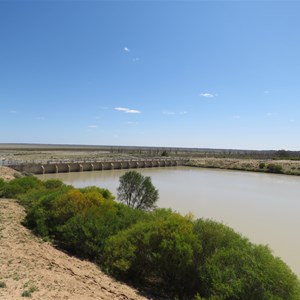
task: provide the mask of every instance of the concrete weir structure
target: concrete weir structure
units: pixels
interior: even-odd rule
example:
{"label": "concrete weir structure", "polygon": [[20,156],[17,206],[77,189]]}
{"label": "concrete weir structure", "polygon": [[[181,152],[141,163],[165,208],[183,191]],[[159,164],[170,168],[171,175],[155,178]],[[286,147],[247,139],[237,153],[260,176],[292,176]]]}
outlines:
{"label": "concrete weir structure", "polygon": [[30,162],[26,162],[17,164],[8,165],[12,168],[16,170],[21,172],[25,172],[35,174],[60,173],[76,172],[109,170],[118,169],[146,168],[159,167],[181,166],[187,161],[183,159],[167,158],[162,159],[160,158],[155,158],[151,159],[142,159],[120,160],[112,160],[90,161],[78,161],[74,162],[64,161]]}

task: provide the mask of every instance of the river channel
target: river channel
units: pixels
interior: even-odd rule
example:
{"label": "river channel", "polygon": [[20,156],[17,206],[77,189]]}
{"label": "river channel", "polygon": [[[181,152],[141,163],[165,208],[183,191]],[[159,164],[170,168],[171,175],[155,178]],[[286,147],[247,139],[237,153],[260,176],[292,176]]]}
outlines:
{"label": "river channel", "polygon": [[[158,188],[160,197],[158,203],[159,207],[171,208],[183,214],[191,212],[196,217],[210,218],[228,225],[255,243],[267,244],[273,251],[274,255],[281,257],[300,278],[300,237],[299,233],[300,227],[300,177],[270,174],[184,167],[168,167],[164,168],[149,168],[137,170],[144,175],[151,176],[153,184]],[[57,178],[76,187],[82,187],[93,185],[108,188],[115,196],[118,185],[119,177],[128,170],[108,170],[102,171],[71,173],[49,174],[37,176],[42,179]]]}

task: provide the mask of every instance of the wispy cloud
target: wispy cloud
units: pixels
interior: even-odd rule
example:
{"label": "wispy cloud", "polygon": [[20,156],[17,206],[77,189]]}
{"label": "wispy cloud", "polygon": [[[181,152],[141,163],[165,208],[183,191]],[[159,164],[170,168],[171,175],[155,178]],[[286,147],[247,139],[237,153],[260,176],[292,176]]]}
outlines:
{"label": "wispy cloud", "polygon": [[133,125],[137,125],[139,123],[137,122],[129,121],[125,124]]}
{"label": "wispy cloud", "polygon": [[200,93],[201,98],[202,97],[209,98],[213,98],[217,96],[218,94],[204,93]]}
{"label": "wispy cloud", "polygon": [[35,119],[39,120],[45,120],[45,117],[41,116],[40,116]]}
{"label": "wispy cloud", "polygon": [[120,107],[116,107],[115,109],[116,111],[120,111],[126,113],[132,113],[137,114],[141,113],[141,111],[133,109],[126,108]]}
{"label": "wispy cloud", "polygon": [[181,115],[184,115],[189,113],[187,111],[183,111],[178,113]]}
{"label": "wispy cloud", "polygon": [[88,125],[88,128],[98,128],[98,126],[96,125]]}
{"label": "wispy cloud", "polygon": [[132,60],[133,62],[137,62],[141,59],[137,57],[135,58],[133,58]]}
{"label": "wispy cloud", "polygon": [[15,110],[9,110],[9,113],[14,114],[18,112]]}
{"label": "wispy cloud", "polygon": [[130,49],[128,47],[124,47],[123,50],[125,52],[130,52]]}
{"label": "wispy cloud", "polygon": [[237,119],[235,120],[240,119],[241,119],[241,116],[239,115],[235,115],[234,114],[233,119]]}
{"label": "wispy cloud", "polygon": [[269,94],[272,93],[268,90],[265,90],[264,93],[265,94]]}
{"label": "wispy cloud", "polygon": [[267,115],[269,117],[276,116],[277,114],[277,112],[268,112]]}

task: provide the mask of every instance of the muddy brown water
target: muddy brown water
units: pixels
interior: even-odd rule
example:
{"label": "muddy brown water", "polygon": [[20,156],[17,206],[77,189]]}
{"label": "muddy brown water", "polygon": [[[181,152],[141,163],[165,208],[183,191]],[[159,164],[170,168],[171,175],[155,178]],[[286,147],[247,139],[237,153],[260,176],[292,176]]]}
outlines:
{"label": "muddy brown water", "polygon": [[[269,245],[275,255],[281,257],[300,278],[300,177],[270,174],[210,169],[182,167],[170,167],[168,168],[150,168],[137,170],[144,175],[151,176],[153,184],[158,188],[160,197],[158,203],[159,207],[171,208],[183,214],[191,212],[196,217],[210,218],[222,222],[248,238],[253,242]],[[82,187],[93,185],[107,188],[115,194],[119,183],[119,177],[128,170],[108,170],[104,171],[73,173],[49,174],[37,176],[42,179],[57,178],[76,187]]]}

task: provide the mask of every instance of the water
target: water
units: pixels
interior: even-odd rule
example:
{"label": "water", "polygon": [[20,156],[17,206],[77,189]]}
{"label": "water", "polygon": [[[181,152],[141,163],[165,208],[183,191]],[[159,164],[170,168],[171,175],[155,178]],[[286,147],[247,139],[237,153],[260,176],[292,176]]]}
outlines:
{"label": "water", "polygon": [[[169,207],[183,214],[191,212],[196,217],[210,218],[224,223],[250,239],[254,243],[268,244],[273,251],[274,255],[281,257],[300,278],[300,239],[298,231],[300,227],[300,177],[235,171],[181,167],[171,167],[168,168],[138,169],[144,175],[151,176],[153,184],[158,188],[160,197],[158,203],[159,207]],[[94,185],[107,188],[115,194],[119,183],[119,177],[128,170],[103,171],[72,173],[50,174],[38,176],[44,179],[57,178],[76,187],[84,187],[90,185]]]}

